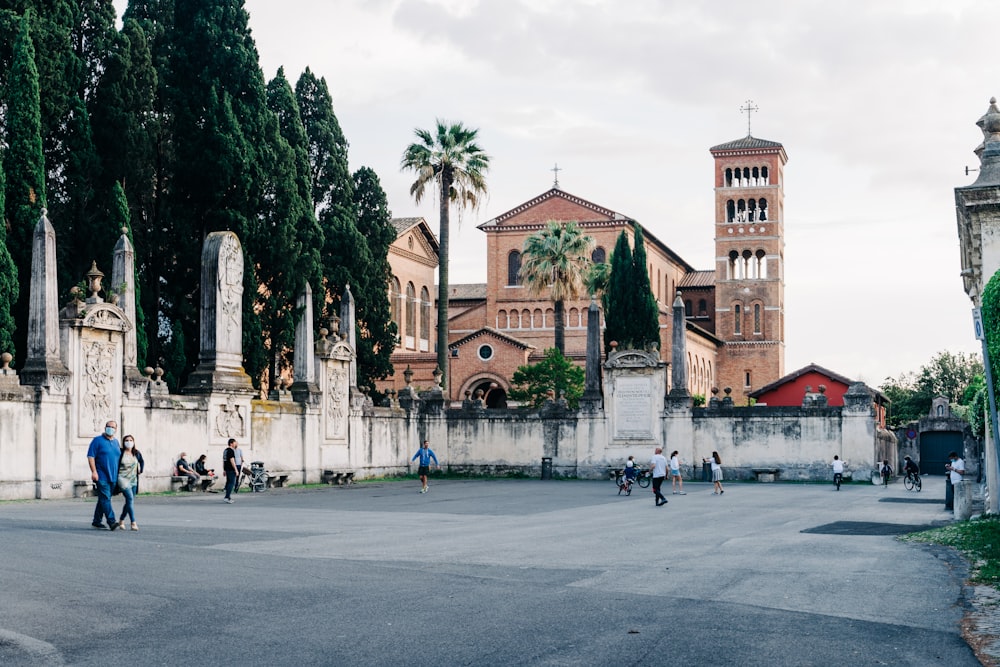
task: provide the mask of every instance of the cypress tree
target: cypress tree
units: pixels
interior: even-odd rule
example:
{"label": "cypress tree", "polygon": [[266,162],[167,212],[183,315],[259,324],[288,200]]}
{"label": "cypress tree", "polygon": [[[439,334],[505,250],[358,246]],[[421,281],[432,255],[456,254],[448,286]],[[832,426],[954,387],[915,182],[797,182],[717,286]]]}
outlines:
{"label": "cypress tree", "polygon": [[[295,328],[301,313],[296,312],[296,300],[308,281],[320,292],[322,283],[320,254],[322,235],[313,211],[307,139],[293,91],[281,68],[267,86],[268,104],[276,122],[276,131],[269,133],[271,147],[265,200],[273,204],[265,213],[264,224],[268,226],[270,242],[257,254],[260,264],[259,279],[263,288],[259,290],[264,338],[268,341],[271,387],[275,386],[277,375],[292,364],[287,357],[294,341]],[[288,270],[290,258],[294,258],[294,270]]]}
{"label": "cypress tree", "polygon": [[13,338],[16,326],[12,313],[12,307],[18,298],[18,273],[7,245],[7,240],[4,196],[5,188],[5,177],[1,162],[0,165],[0,353],[6,352],[14,354],[15,350]]}
{"label": "cypress tree", "polygon": [[358,217],[357,228],[366,243],[371,260],[361,268],[363,272],[357,279],[358,347],[358,386],[371,395],[375,393],[375,381],[389,377],[393,372],[390,356],[395,346],[396,326],[392,320],[387,290],[392,274],[388,258],[389,245],[396,240],[396,231],[391,222],[391,213],[377,174],[369,167],[363,167],[354,173],[355,200]]}
{"label": "cypress tree", "polygon": [[642,226],[635,224],[635,247],[633,253],[632,278],[630,282],[633,304],[633,315],[628,321],[630,333],[629,337],[634,348],[645,349],[650,343],[660,343],[659,320],[659,309],[651,289]]}
{"label": "cypress tree", "polygon": [[630,311],[632,303],[629,285],[632,275],[632,257],[631,250],[626,232],[622,231],[617,240],[616,245],[611,257],[611,269],[603,299],[605,318],[604,344],[606,353],[611,350],[610,342],[614,341],[618,343],[618,349],[623,349],[628,346],[627,335],[627,324],[632,315]]}
{"label": "cypress tree", "polygon": [[[18,275],[26,278],[31,276],[31,251],[33,230],[45,205],[45,172],[42,142],[38,74],[35,64],[35,54],[30,32],[31,14],[30,9],[22,19],[14,48],[14,54],[7,89],[7,152],[4,162],[6,173],[6,206],[10,223],[8,244]],[[28,322],[28,294],[22,294],[14,306],[14,321]],[[26,349],[26,329],[22,327],[14,333],[15,348],[23,354]]]}

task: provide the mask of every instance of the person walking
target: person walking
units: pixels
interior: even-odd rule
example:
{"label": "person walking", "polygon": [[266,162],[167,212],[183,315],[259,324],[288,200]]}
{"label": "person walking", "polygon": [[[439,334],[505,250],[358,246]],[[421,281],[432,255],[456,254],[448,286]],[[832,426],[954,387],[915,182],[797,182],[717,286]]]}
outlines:
{"label": "person walking", "polygon": [[440,466],[435,454],[429,447],[429,441],[425,440],[414,456],[411,458],[411,462],[419,458],[418,474],[422,483],[422,487],[419,493],[426,493],[428,490],[428,477],[431,459],[433,459],[435,465],[440,469]]}
{"label": "person walking", "polygon": [[250,471],[244,469],[243,453],[239,445],[239,443],[231,439],[233,450],[234,448],[234,462],[237,472],[237,476],[234,488],[233,489],[233,493],[238,493],[240,488],[242,479],[244,475],[249,475]]}
{"label": "person walking", "polygon": [[703,458],[703,462],[711,462],[712,479],[714,488],[713,495],[720,495],[724,494],[724,489],[722,484],[723,478],[723,473],[721,461],[721,458],[717,451],[713,451],[711,458]]}
{"label": "person walking", "polygon": [[109,420],[106,424],[103,433],[93,438],[88,449],[87,458],[92,480],[96,483],[98,497],[92,522],[92,526],[96,529],[104,529],[103,519],[107,519],[107,528],[113,532],[120,525],[116,522],[111,499],[112,491],[117,481],[121,447],[115,436],[117,429],[117,421]]}
{"label": "person walking", "polygon": [[650,462],[650,470],[652,474],[652,487],[657,508],[658,507],[667,504],[668,500],[663,495],[661,491],[662,484],[666,478],[667,470],[667,460],[662,454],[662,448],[656,447]]}
{"label": "person walking", "polygon": [[832,464],[832,468],[836,490],[839,492],[842,481],[844,469],[844,462],[840,459],[838,455],[835,455]]}
{"label": "person walking", "polygon": [[137,490],[140,465],[134,445],[134,438],[130,435],[125,435],[122,441],[118,470],[117,485],[125,500],[117,527],[123,528],[127,517],[130,522],[130,529],[137,532],[139,529],[135,519],[134,508],[135,494]]}
{"label": "person walking", "polygon": [[880,471],[881,476],[883,484],[883,487],[887,487],[891,476],[894,471],[889,463],[888,459],[884,459],[881,466]]}
{"label": "person walking", "polygon": [[680,470],[679,452],[675,450],[671,454],[669,462],[670,475],[672,482],[672,494],[677,495],[687,495],[683,490],[683,482]]}
{"label": "person walking", "polygon": [[240,471],[237,462],[238,442],[233,438],[229,438],[223,457],[223,467],[226,479],[224,503],[231,504],[234,502],[231,496],[236,486]]}

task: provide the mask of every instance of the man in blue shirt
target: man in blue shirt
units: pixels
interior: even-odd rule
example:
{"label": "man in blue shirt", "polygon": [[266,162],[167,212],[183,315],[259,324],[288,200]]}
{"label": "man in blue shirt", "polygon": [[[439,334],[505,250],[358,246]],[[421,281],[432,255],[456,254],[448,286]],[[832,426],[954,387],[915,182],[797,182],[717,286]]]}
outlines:
{"label": "man in blue shirt", "polygon": [[113,531],[118,527],[111,501],[112,490],[117,482],[121,450],[119,442],[115,437],[117,429],[117,422],[110,419],[106,424],[104,432],[94,438],[90,444],[87,455],[88,463],[91,470],[92,479],[96,484],[98,495],[92,526],[97,529],[105,529],[102,521],[106,516],[109,530]]}
{"label": "man in blue shirt", "polygon": [[419,457],[419,463],[418,474],[422,483],[422,487],[420,493],[426,493],[428,490],[428,483],[427,478],[429,471],[431,458],[439,469],[440,467],[434,451],[429,448],[429,441],[425,440],[421,447],[411,459],[411,461],[415,460]]}

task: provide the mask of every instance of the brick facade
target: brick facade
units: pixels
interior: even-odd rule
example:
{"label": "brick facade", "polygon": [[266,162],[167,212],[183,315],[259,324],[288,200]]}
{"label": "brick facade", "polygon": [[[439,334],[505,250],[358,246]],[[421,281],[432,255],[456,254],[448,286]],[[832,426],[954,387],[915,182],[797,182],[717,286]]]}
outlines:
{"label": "brick facade", "polygon": [[[711,148],[714,161],[716,267],[698,271],[660,241],[649,226],[644,226],[651,288],[660,309],[661,359],[671,363],[671,309],[675,295],[680,293],[688,314],[686,338],[689,391],[708,397],[712,387],[732,387],[734,401],[745,401],[748,393],[780,378],[784,369],[783,208],[783,168],[787,158],[781,144],[749,137]],[[539,360],[554,343],[554,306],[546,293],[534,297],[519,281],[520,253],[528,236],[542,229],[547,221],[576,222],[594,241],[594,260],[608,260],[622,230],[633,240],[635,220],[555,187],[477,227],[487,235],[486,284],[452,285],[449,306],[450,363],[447,394],[453,400],[462,400],[465,392],[494,385],[492,398],[503,397],[510,388],[510,377],[518,366]],[[437,261],[425,252],[436,245],[427,223],[418,217],[399,221],[400,237],[390,250],[390,264],[403,293],[394,297],[399,304],[410,303],[404,287],[412,283],[419,302],[420,286],[431,284]],[[405,337],[406,321],[401,315],[401,343],[393,357],[397,376],[380,384],[380,388],[402,388],[402,372],[409,363],[416,386],[429,387],[436,361],[432,339],[425,354],[418,348],[424,340]],[[566,354],[582,365],[585,359],[588,298],[566,301]],[[424,236],[424,254],[414,258],[411,239]],[[484,344],[490,347],[489,359],[479,353]],[[431,317],[436,316],[436,305],[430,305]],[[433,302],[437,288],[430,287]]]}

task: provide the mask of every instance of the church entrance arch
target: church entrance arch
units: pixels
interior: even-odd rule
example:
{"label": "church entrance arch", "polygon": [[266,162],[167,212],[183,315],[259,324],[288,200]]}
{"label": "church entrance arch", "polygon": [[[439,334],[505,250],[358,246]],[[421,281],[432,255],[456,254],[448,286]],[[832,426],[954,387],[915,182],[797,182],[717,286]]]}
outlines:
{"label": "church entrance arch", "polygon": [[477,397],[477,392],[481,392],[485,407],[491,409],[503,409],[507,408],[507,392],[500,378],[488,376],[481,376],[470,380],[467,386],[473,399]]}

